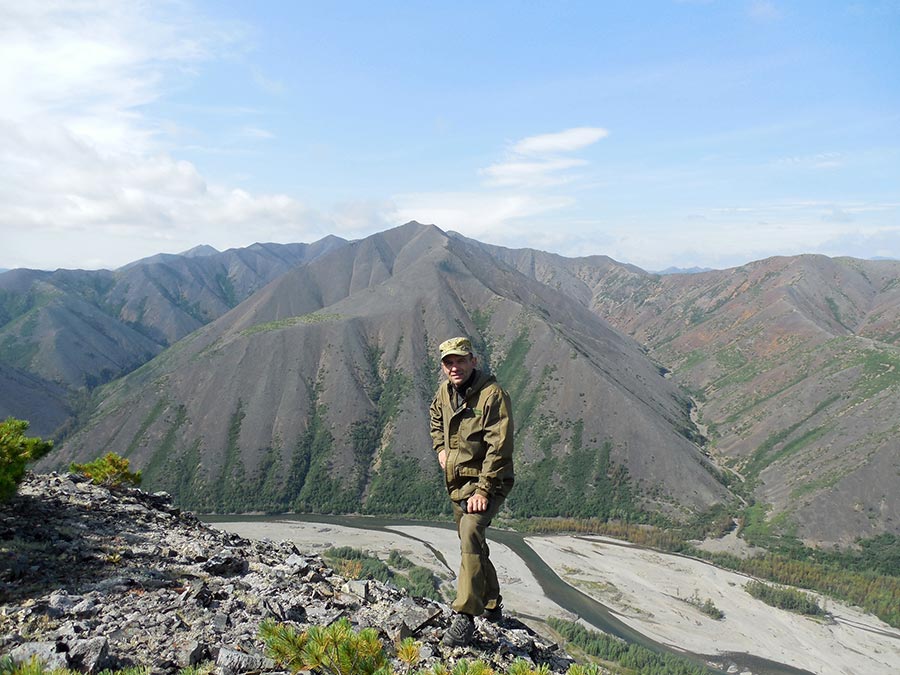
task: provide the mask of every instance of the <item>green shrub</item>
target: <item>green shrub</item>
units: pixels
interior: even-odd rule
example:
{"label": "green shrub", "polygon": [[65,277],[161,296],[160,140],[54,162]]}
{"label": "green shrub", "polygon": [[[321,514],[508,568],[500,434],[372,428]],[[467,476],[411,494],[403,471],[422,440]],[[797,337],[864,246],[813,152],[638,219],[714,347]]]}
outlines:
{"label": "green shrub", "polygon": [[379,559],[359,549],[345,546],[325,550],[324,555],[335,567],[336,571],[344,577],[359,579],[372,579],[387,583],[388,582],[406,590],[410,595],[428,598],[439,601],[443,600],[440,591],[440,581],[429,569],[416,565],[393,549],[388,559],[389,565]]}
{"label": "green shrub", "polygon": [[36,437],[30,438],[26,437],[25,433],[29,426],[29,422],[9,417],[0,424],[0,501],[4,501],[12,497],[25,474],[25,468],[29,461],[33,461],[47,454],[53,447],[53,443]]}
{"label": "green shrub", "polygon": [[744,586],[745,590],[754,597],[772,606],[790,611],[807,615],[823,615],[824,611],[810,595],[794,589],[773,586],[757,581],[751,581]]}
{"label": "green shrub", "polygon": [[129,469],[129,460],[111,452],[102,457],[84,464],[71,463],[70,472],[81,474],[87,477],[95,484],[110,487],[120,487],[127,484],[138,486],[141,482],[141,472],[132,473]]}
{"label": "green shrub", "polygon": [[409,673],[421,658],[421,650],[422,644],[411,637],[405,637],[397,646],[397,657],[404,666],[405,672]]}
{"label": "green shrub", "polygon": [[657,652],[637,644],[628,643],[612,635],[587,629],[579,624],[549,616],[547,624],[568,642],[576,646],[591,656],[616,663],[621,669],[637,673],[650,673],[662,675],[712,675],[712,671],[703,665],[694,662],[683,656]]}
{"label": "green shrub", "polygon": [[[27,662],[15,663],[11,657],[7,656],[0,659],[0,675],[80,675],[79,671],[66,668],[50,668],[40,659],[36,656],[32,656]],[[107,669],[99,672],[98,675],[150,675],[151,669],[146,666],[133,666],[118,670]],[[211,669],[204,670],[199,667],[194,669],[195,673],[188,669],[182,669],[178,675],[197,675],[197,673],[209,673]]]}
{"label": "green shrub", "polygon": [[696,591],[690,598],[683,599],[683,601],[695,607],[704,614],[716,620],[724,619],[725,615],[720,609],[718,609],[710,598],[701,601],[701,599]]}
{"label": "green shrub", "polygon": [[30,660],[22,663],[15,663],[11,657],[7,656],[0,659],[0,675],[42,675],[47,672],[46,668],[43,666],[43,662],[39,660],[37,656],[33,656]]}
{"label": "green shrub", "polygon": [[269,618],[261,623],[258,634],[266,646],[269,655],[277,664],[288,669],[292,672],[296,672],[304,668],[303,654],[307,641],[307,633],[299,632],[291,626],[286,624],[280,624]]}
{"label": "green shrub", "polygon": [[326,675],[373,675],[377,673],[385,675],[390,672],[390,667],[376,629],[367,628],[355,633],[348,618],[342,618],[327,627],[313,626],[307,631],[298,634],[292,627],[267,620],[260,627],[260,636],[273,659],[282,666],[290,668],[293,673],[302,670],[315,670]]}

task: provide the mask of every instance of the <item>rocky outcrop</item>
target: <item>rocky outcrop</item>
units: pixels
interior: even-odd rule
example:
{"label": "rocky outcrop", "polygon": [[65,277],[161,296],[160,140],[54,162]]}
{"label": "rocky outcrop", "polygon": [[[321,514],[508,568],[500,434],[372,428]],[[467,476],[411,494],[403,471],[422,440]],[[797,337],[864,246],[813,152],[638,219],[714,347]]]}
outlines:
{"label": "rocky outcrop", "polygon": [[412,636],[421,643],[419,668],[460,658],[480,658],[503,670],[518,658],[546,665],[554,672],[564,672],[572,661],[565,653],[510,617],[498,626],[479,620],[475,643],[468,649],[444,649],[439,642],[451,614],[447,605],[407,595],[405,591],[375,581],[340,577],[317,556],[305,554],[289,542],[252,541],[213,529],[172,505],[167,494],[98,487],[75,475],[28,475],[13,500],[0,506],[0,653],[22,662],[35,654],[50,667],[67,667],[86,672],[148,664],[153,672],[170,673],[191,665],[214,661],[216,673],[228,674],[278,670],[266,655],[256,631],[266,617],[300,627],[327,625],[345,616],[358,628],[377,628],[388,653],[403,637]]}

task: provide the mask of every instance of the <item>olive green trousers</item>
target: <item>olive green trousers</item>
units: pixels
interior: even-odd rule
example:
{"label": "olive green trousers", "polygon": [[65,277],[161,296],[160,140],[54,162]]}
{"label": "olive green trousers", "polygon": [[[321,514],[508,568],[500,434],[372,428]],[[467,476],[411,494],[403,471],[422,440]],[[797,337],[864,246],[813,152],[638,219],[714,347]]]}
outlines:
{"label": "olive green trousers", "polygon": [[486,530],[502,505],[504,498],[493,496],[489,499],[487,511],[479,513],[467,513],[454,501],[453,508],[460,542],[461,560],[457,583],[457,596],[451,607],[454,611],[475,616],[481,615],[485,609],[495,609],[502,601],[496,571],[489,558],[489,549],[486,538]]}

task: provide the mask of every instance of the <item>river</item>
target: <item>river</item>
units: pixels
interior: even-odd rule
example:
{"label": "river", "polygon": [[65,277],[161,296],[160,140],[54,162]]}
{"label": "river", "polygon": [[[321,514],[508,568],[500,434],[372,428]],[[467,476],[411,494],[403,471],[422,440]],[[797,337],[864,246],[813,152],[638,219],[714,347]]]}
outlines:
{"label": "river", "polygon": [[[757,675],[813,675],[808,671],[745,653],[730,653],[714,655],[701,655],[677,650],[650,639],[619,619],[613,610],[564,581],[526,542],[524,536],[517,532],[490,528],[489,539],[507,547],[525,564],[546,596],[560,607],[603,631],[661,653],[677,654],[709,667],[709,661],[719,663],[730,662]],[[443,565],[447,565],[440,551],[427,540],[394,528],[438,528],[454,531],[453,523],[351,516],[303,515],[286,515],[282,516],[207,516],[203,519],[211,524],[240,523],[247,525],[297,522],[346,527],[378,532],[386,532],[393,536],[400,536],[419,542],[428,548]],[[243,529],[243,533],[253,537],[253,527]],[[541,621],[544,617],[529,617]],[[354,545],[364,548],[364,543]]]}

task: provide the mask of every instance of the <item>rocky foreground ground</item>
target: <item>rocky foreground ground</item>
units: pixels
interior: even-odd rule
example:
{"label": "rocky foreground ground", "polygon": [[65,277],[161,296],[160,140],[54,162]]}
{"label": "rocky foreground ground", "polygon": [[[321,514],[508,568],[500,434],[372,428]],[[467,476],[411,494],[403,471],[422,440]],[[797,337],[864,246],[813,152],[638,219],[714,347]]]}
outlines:
{"label": "rocky foreground ground", "polygon": [[573,661],[561,650],[513,618],[496,625],[479,620],[475,643],[468,649],[446,649],[439,642],[451,616],[447,605],[409,596],[404,591],[375,581],[347,579],[337,574],[317,555],[307,554],[287,542],[252,541],[211,528],[171,504],[168,495],[126,488],[113,490],[97,486],[76,475],[28,475],[13,500],[0,505],[0,653],[21,662],[36,654],[51,667],[66,667],[88,672],[138,665],[150,666],[153,672],[172,673],[189,666],[212,662],[217,673],[274,672],[279,668],[266,655],[256,630],[265,618],[292,623],[301,629],[349,618],[356,628],[377,628],[387,651],[408,635],[421,642],[419,669],[463,658],[480,658],[502,671],[519,657],[537,665],[546,664],[552,672],[564,672]]}

